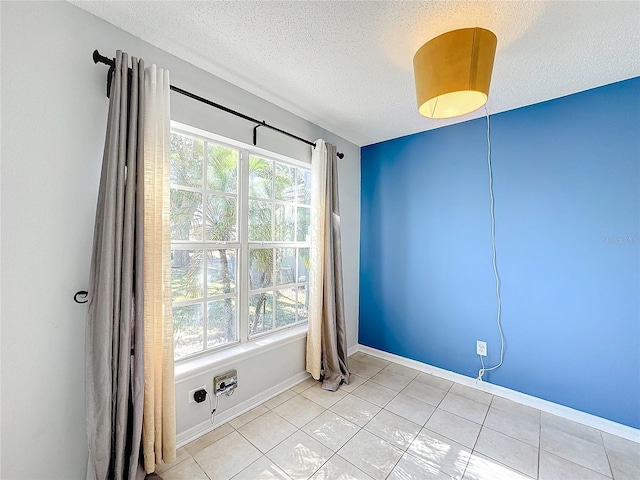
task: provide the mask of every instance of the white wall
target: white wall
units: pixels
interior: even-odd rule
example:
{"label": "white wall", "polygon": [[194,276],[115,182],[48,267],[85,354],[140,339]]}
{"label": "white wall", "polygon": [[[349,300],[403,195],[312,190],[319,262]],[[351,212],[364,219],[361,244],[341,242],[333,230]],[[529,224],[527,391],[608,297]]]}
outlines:
{"label": "white wall", "polygon": [[[170,55],[69,4],[56,2],[1,2],[2,109],[1,246],[1,305],[2,325],[1,354],[1,397],[2,479],[72,479],[84,477],[86,465],[84,409],[84,338],[86,307],[73,303],[72,294],[87,287],[93,226],[108,103],[105,93],[106,66],[95,66],[90,58],[94,48],[111,57],[117,48],[171,70],[172,83],[312,140],[321,137],[336,144],[345,157],[340,163],[340,186],[343,232],[344,274],[349,347],[357,344],[360,177],[360,151],[357,146]],[[304,340],[299,341],[245,361],[240,369],[261,373],[246,384],[243,395],[226,398],[227,407],[303,371]],[[172,93],[173,119],[246,142],[252,142],[252,125]],[[259,146],[302,159],[310,157],[309,147],[263,129],[259,134]],[[183,430],[208,419],[206,409],[185,405],[187,399],[177,393],[178,427]],[[181,389],[197,387],[202,380],[196,377],[182,383]],[[279,374],[277,366],[290,365]]]}

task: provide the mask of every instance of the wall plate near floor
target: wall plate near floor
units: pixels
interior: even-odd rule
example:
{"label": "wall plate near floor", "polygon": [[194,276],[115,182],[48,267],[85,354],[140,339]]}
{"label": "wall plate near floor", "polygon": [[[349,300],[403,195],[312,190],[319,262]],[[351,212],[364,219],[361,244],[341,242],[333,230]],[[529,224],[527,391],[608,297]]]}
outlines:
{"label": "wall plate near floor", "polygon": [[487,343],[483,341],[479,341],[478,339],[477,344],[477,355],[483,356],[487,356]]}
{"label": "wall plate near floor", "polygon": [[217,397],[223,393],[229,395],[231,391],[237,387],[237,371],[234,369],[214,377],[214,393]]}
{"label": "wall plate near floor", "polygon": [[197,388],[193,389],[188,392],[189,403],[202,403],[200,402],[196,402],[196,400],[194,396],[195,393],[200,391],[202,390],[206,391],[206,389],[207,387],[203,385]]}

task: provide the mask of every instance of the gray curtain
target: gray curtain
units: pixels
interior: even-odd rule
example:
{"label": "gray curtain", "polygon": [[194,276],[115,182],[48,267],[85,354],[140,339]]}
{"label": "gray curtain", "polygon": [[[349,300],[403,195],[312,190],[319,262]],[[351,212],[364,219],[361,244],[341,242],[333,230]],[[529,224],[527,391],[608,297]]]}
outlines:
{"label": "gray curtain", "polygon": [[87,479],[127,479],[144,478],[144,471],[138,466],[141,439],[144,377],[143,364],[142,252],[143,196],[142,185],[143,173],[144,63],[132,57],[131,75],[128,74],[128,55],[118,51],[115,59],[109,107],[107,130],[97,206],[89,287],[89,300],[86,330],[86,417],[89,455]]}
{"label": "gray curtain", "polygon": [[342,265],[340,216],[339,205],[337,165],[337,148],[326,142],[327,156],[326,185],[326,201],[324,269],[323,289],[322,336],[323,390],[336,391],[342,382],[348,384],[350,375],[348,368],[346,330],[344,311],[343,276]]}

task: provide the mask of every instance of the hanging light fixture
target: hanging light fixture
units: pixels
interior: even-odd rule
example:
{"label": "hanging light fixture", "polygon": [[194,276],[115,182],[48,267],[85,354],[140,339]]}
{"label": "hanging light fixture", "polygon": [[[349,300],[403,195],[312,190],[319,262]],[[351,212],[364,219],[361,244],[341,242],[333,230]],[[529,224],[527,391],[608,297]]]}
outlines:
{"label": "hanging light fixture", "polygon": [[419,113],[423,116],[436,119],[449,118],[469,113],[483,106],[487,102],[497,41],[495,34],[488,30],[478,27],[456,30],[440,35],[423,45],[416,53],[413,60],[417,99]]}

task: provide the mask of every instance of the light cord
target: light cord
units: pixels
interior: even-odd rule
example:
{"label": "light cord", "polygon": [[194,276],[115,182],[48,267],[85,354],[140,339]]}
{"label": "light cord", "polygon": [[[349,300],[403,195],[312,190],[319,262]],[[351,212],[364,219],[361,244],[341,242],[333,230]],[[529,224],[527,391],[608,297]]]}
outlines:
{"label": "light cord", "polygon": [[498,364],[486,369],[481,355],[480,358],[482,367],[479,371],[477,379],[481,381],[484,374],[488,371],[496,370],[503,364],[505,343],[501,322],[501,305],[500,280],[497,268],[496,254],[495,231],[494,197],[493,188],[493,180],[491,158],[490,123],[490,118],[485,104],[485,111],[487,123],[487,158],[489,177],[490,208],[491,220],[492,257],[493,268],[496,285],[497,311],[497,325],[501,341],[500,360]]}
{"label": "light cord", "polygon": [[[215,415],[218,409],[219,399],[219,395],[215,395],[215,407],[213,407],[212,402],[211,395],[207,392],[209,391],[205,390],[209,399],[210,409],[211,410],[210,417],[210,422],[213,426],[215,419]],[[235,391],[235,389],[233,389],[225,393],[226,396],[229,397],[233,395]]]}
{"label": "light cord", "polygon": [[211,396],[207,391],[207,397],[209,398],[210,410],[211,410],[210,417],[210,422],[213,426],[215,418],[215,414],[218,408],[218,399],[219,397],[217,395],[215,396],[216,400],[215,409],[212,405],[212,401]]}

